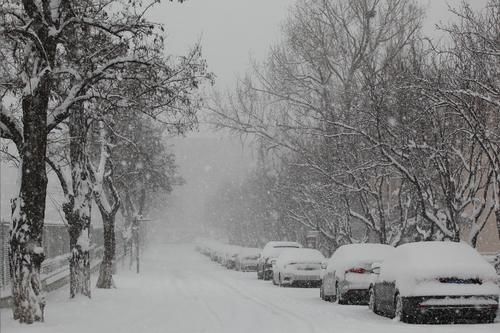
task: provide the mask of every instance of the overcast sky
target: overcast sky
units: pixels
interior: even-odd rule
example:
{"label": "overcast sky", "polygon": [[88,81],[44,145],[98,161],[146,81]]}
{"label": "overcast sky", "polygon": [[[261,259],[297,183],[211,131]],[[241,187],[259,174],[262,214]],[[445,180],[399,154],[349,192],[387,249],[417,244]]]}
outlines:
{"label": "overcast sky", "polygon": [[[217,75],[217,88],[225,88],[234,84],[236,74],[242,74],[247,70],[250,56],[259,61],[264,60],[270,46],[279,39],[281,22],[286,18],[289,8],[296,0],[189,0],[182,4],[163,0],[161,4],[152,11],[151,18],[165,24],[169,35],[167,39],[168,53],[180,55],[186,53],[187,49],[197,41],[201,40],[205,57],[209,65],[209,69]],[[223,181],[240,181],[252,167],[251,155],[248,151],[242,151],[242,145],[237,138],[216,138],[205,127],[201,133],[191,135],[186,141],[179,139],[174,149],[180,168],[180,172],[186,179],[188,183],[175,191],[181,204],[181,210],[192,212],[190,220],[201,218],[204,199]],[[457,7],[461,0],[417,0],[427,8],[427,20],[424,28],[427,34],[436,35],[433,31],[435,23],[450,21],[450,17],[447,11],[448,4]],[[15,194],[6,191],[7,185],[16,172],[1,172],[2,194],[0,198],[0,215],[8,216],[8,199]],[[488,0],[467,0],[476,9],[484,7]],[[53,194],[57,192],[58,185],[51,185],[49,191]],[[211,137],[201,143],[204,137]]]}
{"label": "overcast sky", "polygon": [[[222,89],[235,83],[235,75],[244,73],[248,67],[250,55],[257,60],[264,60],[270,46],[279,39],[281,22],[286,18],[289,8],[296,0],[189,0],[181,4],[164,0],[160,6],[153,11],[151,16],[154,20],[165,24],[169,36],[167,40],[168,52],[175,54],[182,54],[197,41],[201,39],[204,55],[208,62],[210,70],[217,75],[216,85]],[[457,6],[462,0],[416,0],[427,8],[427,18],[424,29],[427,34],[434,35],[434,24],[441,22],[447,22],[450,18],[447,12],[448,5]],[[483,8],[487,0],[467,0],[475,8]]]}
{"label": "overcast sky", "polygon": [[[189,0],[182,4],[165,0],[151,14],[152,19],[165,24],[168,35],[167,42],[167,53],[180,55],[185,53],[196,41],[201,40],[204,56],[207,60],[210,71],[216,74],[216,89],[230,88],[235,82],[237,75],[243,75],[249,66],[250,57],[258,61],[264,60],[271,45],[279,40],[281,31],[281,24],[287,16],[289,8],[296,0]],[[185,225],[203,223],[203,208],[206,198],[214,193],[218,186],[226,182],[240,182],[254,165],[248,150],[243,151],[238,138],[221,138],[202,125],[200,132],[190,134],[187,139],[175,140],[175,150],[181,173],[188,183],[176,189],[165,215],[170,223]],[[434,37],[438,35],[434,30],[435,23],[447,22],[451,19],[447,11],[448,5],[458,6],[461,0],[418,0],[427,10],[427,17],[424,28],[425,33]],[[475,8],[484,7],[487,0],[467,0]]]}
{"label": "overcast sky", "polygon": [[154,11],[153,19],[166,25],[168,35],[167,44],[172,53],[183,53],[195,42],[201,38],[203,49],[203,53],[208,62],[210,70],[217,75],[217,85],[223,87],[231,84],[234,80],[234,76],[238,73],[243,73],[248,66],[250,55],[261,60],[265,55],[269,46],[279,37],[280,23],[287,14],[287,8],[295,1],[291,0],[189,0],[181,4],[176,2],[163,1],[159,9]]}

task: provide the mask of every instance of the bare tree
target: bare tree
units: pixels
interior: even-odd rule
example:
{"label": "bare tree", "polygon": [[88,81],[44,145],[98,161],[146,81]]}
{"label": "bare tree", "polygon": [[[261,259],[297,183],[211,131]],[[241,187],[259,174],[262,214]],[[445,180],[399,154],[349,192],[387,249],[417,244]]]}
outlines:
{"label": "bare tree", "polygon": [[[190,76],[190,89],[182,89],[182,96],[175,95],[175,103],[186,103],[204,75],[204,61],[190,61],[201,57],[198,49],[191,57],[182,58],[180,67],[170,66],[163,55],[162,27],[147,21],[144,16],[154,3],[136,1],[126,5],[119,1],[25,1],[5,1],[1,2],[0,25],[2,76],[1,82],[2,96],[13,97],[20,96],[19,109],[9,110],[2,108],[0,115],[0,135],[16,144],[21,163],[20,194],[13,200],[12,225],[10,244],[10,267],[14,304],[14,318],[27,323],[42,319],[44,302],[39,279],[40,266],[44,258],[43,249],[41,245],[44,216],[47,179],[45,167],[48,133],[58,129],[73,113],[83,110],[77,105],[101,99],[112,100],[116,104],[147,99],[155,103],[151,116],[157,116],[158,108],[170,102],[163,99],[171,86],[182,86],[185,81],[178,84],[171,81],[168,88],[160,83],[181,75]],[[176,119],[193,116],[194,107],[180,111],[172,108],[168,118]],[[142,89],[136,90],[136,95],[117,88],[131,81],[137,82]],[[82,188],[77,194],[86,197],[85,192]],[[156,85],[147,85],[157,78]],[[82,175],[81,161],[77,161]]]}
{"label": "bare tree", "polygon": [[[346,210],[350,220],[355,220],[376,233],[381,242],[397,242],[402,233],[389,225],[394,223],[404,228],[408,220],[406,199],[398,195],[388,195],[382,185],[397,181],[403,183],[403,177],[369,140],[360,134],[359,129],[375,130],[370,111],[364,112],[363,105],[367,105],[366,91],[368,79],[378,77],[417,36],[423,12],[411,1],[301,1],[294,8],[284,27],[285,34],[283,43],[273,48],[267,62],[262,67],[256,67],[252,79],[244,80],[235,93],[229,96],[227,104],[219,95],[212,109],[216,122],[218,126],[257,137],[266,142],[270,149],[278,150],[278,156],[295,155],[298,166],[314,173],[318,183],[306,181],[302,187],[296,186],[301,192],[296,207],[302,207],[298,203],[311,203],[303,206],[302,213],[292,212],[297,223],[305,223],[309,219],[313,220],[324,219],[319,212],[327,206],[332,211]],[[334,193],[345,200],[334,200],[328,193]],[[346,239],[352,240],[346,226]],[[404,211],[400,214],[395,214],[398,208]],[[354,123],[362,127],[351,127]],[[407,192],[400,193],[407,196]]]}
{"label": "bare tree", "polygon": [[[499,42],[500,28],[498,24],[500,17],[500,0],[490,0],[484,10],[475,13],[465,2],[457,9],[450,9],[457,19],[456,23],[440,28],[451,37],[451,45],[434,48],[438,70],[431,75],[422,79],[421,86],[425,91],[426,97],[431,99],[435,105],[446,106],[458,118],[463,122],[462,130],[463,134],[482,150],[481,164],[488,163],[490,167],[492,184],[485,196],[493,196],[487,199],[494,204],[493,208],[496,216],[497,228],[500,236],[499,167],[499,150],[498,124],[500,105],[499,70],[500,66],[500,46]],[[476,232],[482,228],[473,228]]]}

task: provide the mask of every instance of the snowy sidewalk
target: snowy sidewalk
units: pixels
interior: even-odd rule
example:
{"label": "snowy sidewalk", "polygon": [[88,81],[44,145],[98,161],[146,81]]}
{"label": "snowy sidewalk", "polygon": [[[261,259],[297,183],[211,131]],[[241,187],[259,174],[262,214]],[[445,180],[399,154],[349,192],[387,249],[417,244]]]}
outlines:
{"label": "snowy sidewalk", "polygon": [[413,332],[438,333],[472,332],[477,333],[500,332],[500,323],[472,325],[408,325],[375,315],[363,306],[343,306],[320,301],[318,289],[279,288],[266,281],[257,280],[255,273],[245,273],[226,270],[194,251],[192,245],[164,245],[145,253],[140,275],[123,268],[116,277],[117,290],[93,290],[92,300],[81,298],[69,301],[67,286],[47,296],[46,323],[37,323],[30,326],[19,325],[11,319],[11,311],[7,309],[2,310],[1,333],[29,332],[38,333],[99,333],[156,332],[189,333],[199,332],[216,333],[281,333],[336,332],[345,333],[358,332],[409,333]]}

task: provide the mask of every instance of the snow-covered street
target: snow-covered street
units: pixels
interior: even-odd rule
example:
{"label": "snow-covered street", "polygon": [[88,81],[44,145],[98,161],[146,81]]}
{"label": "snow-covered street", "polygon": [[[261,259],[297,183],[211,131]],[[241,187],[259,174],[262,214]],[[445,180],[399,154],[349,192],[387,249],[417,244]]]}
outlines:
{"label": "snow-covered street", "polygon": [[118,288],[113,290],[93,290],[92,301],[81,297],[75,300],[68,300],[68,286],[48,295],[46,323],[36,323],[29,326],[16,324],[11,318],[11,310],[2,309],[1,332],[71,333],[88,332],[170,332],[174,333],[219,332],[299,332],[303,333],[316,332],[381,332],[385,333],[398,332],[475,332],[500,332],[500,323],[498,319],[495,324],[464,325],[412,325],[401,323],[373,314],[364,306],[344,306],[320,301],[317,288],[278,288],[268,281],[257,280],[255,273],[245,273],[225,269],[195,251],[193,245],[160,245],[145,253],[141,272],[138,276],[127,268],[121,268],[115,279]]}

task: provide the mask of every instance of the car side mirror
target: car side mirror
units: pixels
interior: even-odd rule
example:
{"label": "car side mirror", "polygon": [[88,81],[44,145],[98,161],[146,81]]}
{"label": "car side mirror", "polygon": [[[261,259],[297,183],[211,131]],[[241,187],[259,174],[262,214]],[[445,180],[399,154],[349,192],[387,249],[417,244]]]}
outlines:
{"label": "car side mirror", "polygon": [[370,273],[375,274],[380,274],[380,263],[375,263],[373,264],[372,264],[370,269]]}
{"label": "car side mirror", "polygon": [[326,262],[322,262],[320,267],[322,268],[320,269],[326,270],[327,266],[327,263]]}

